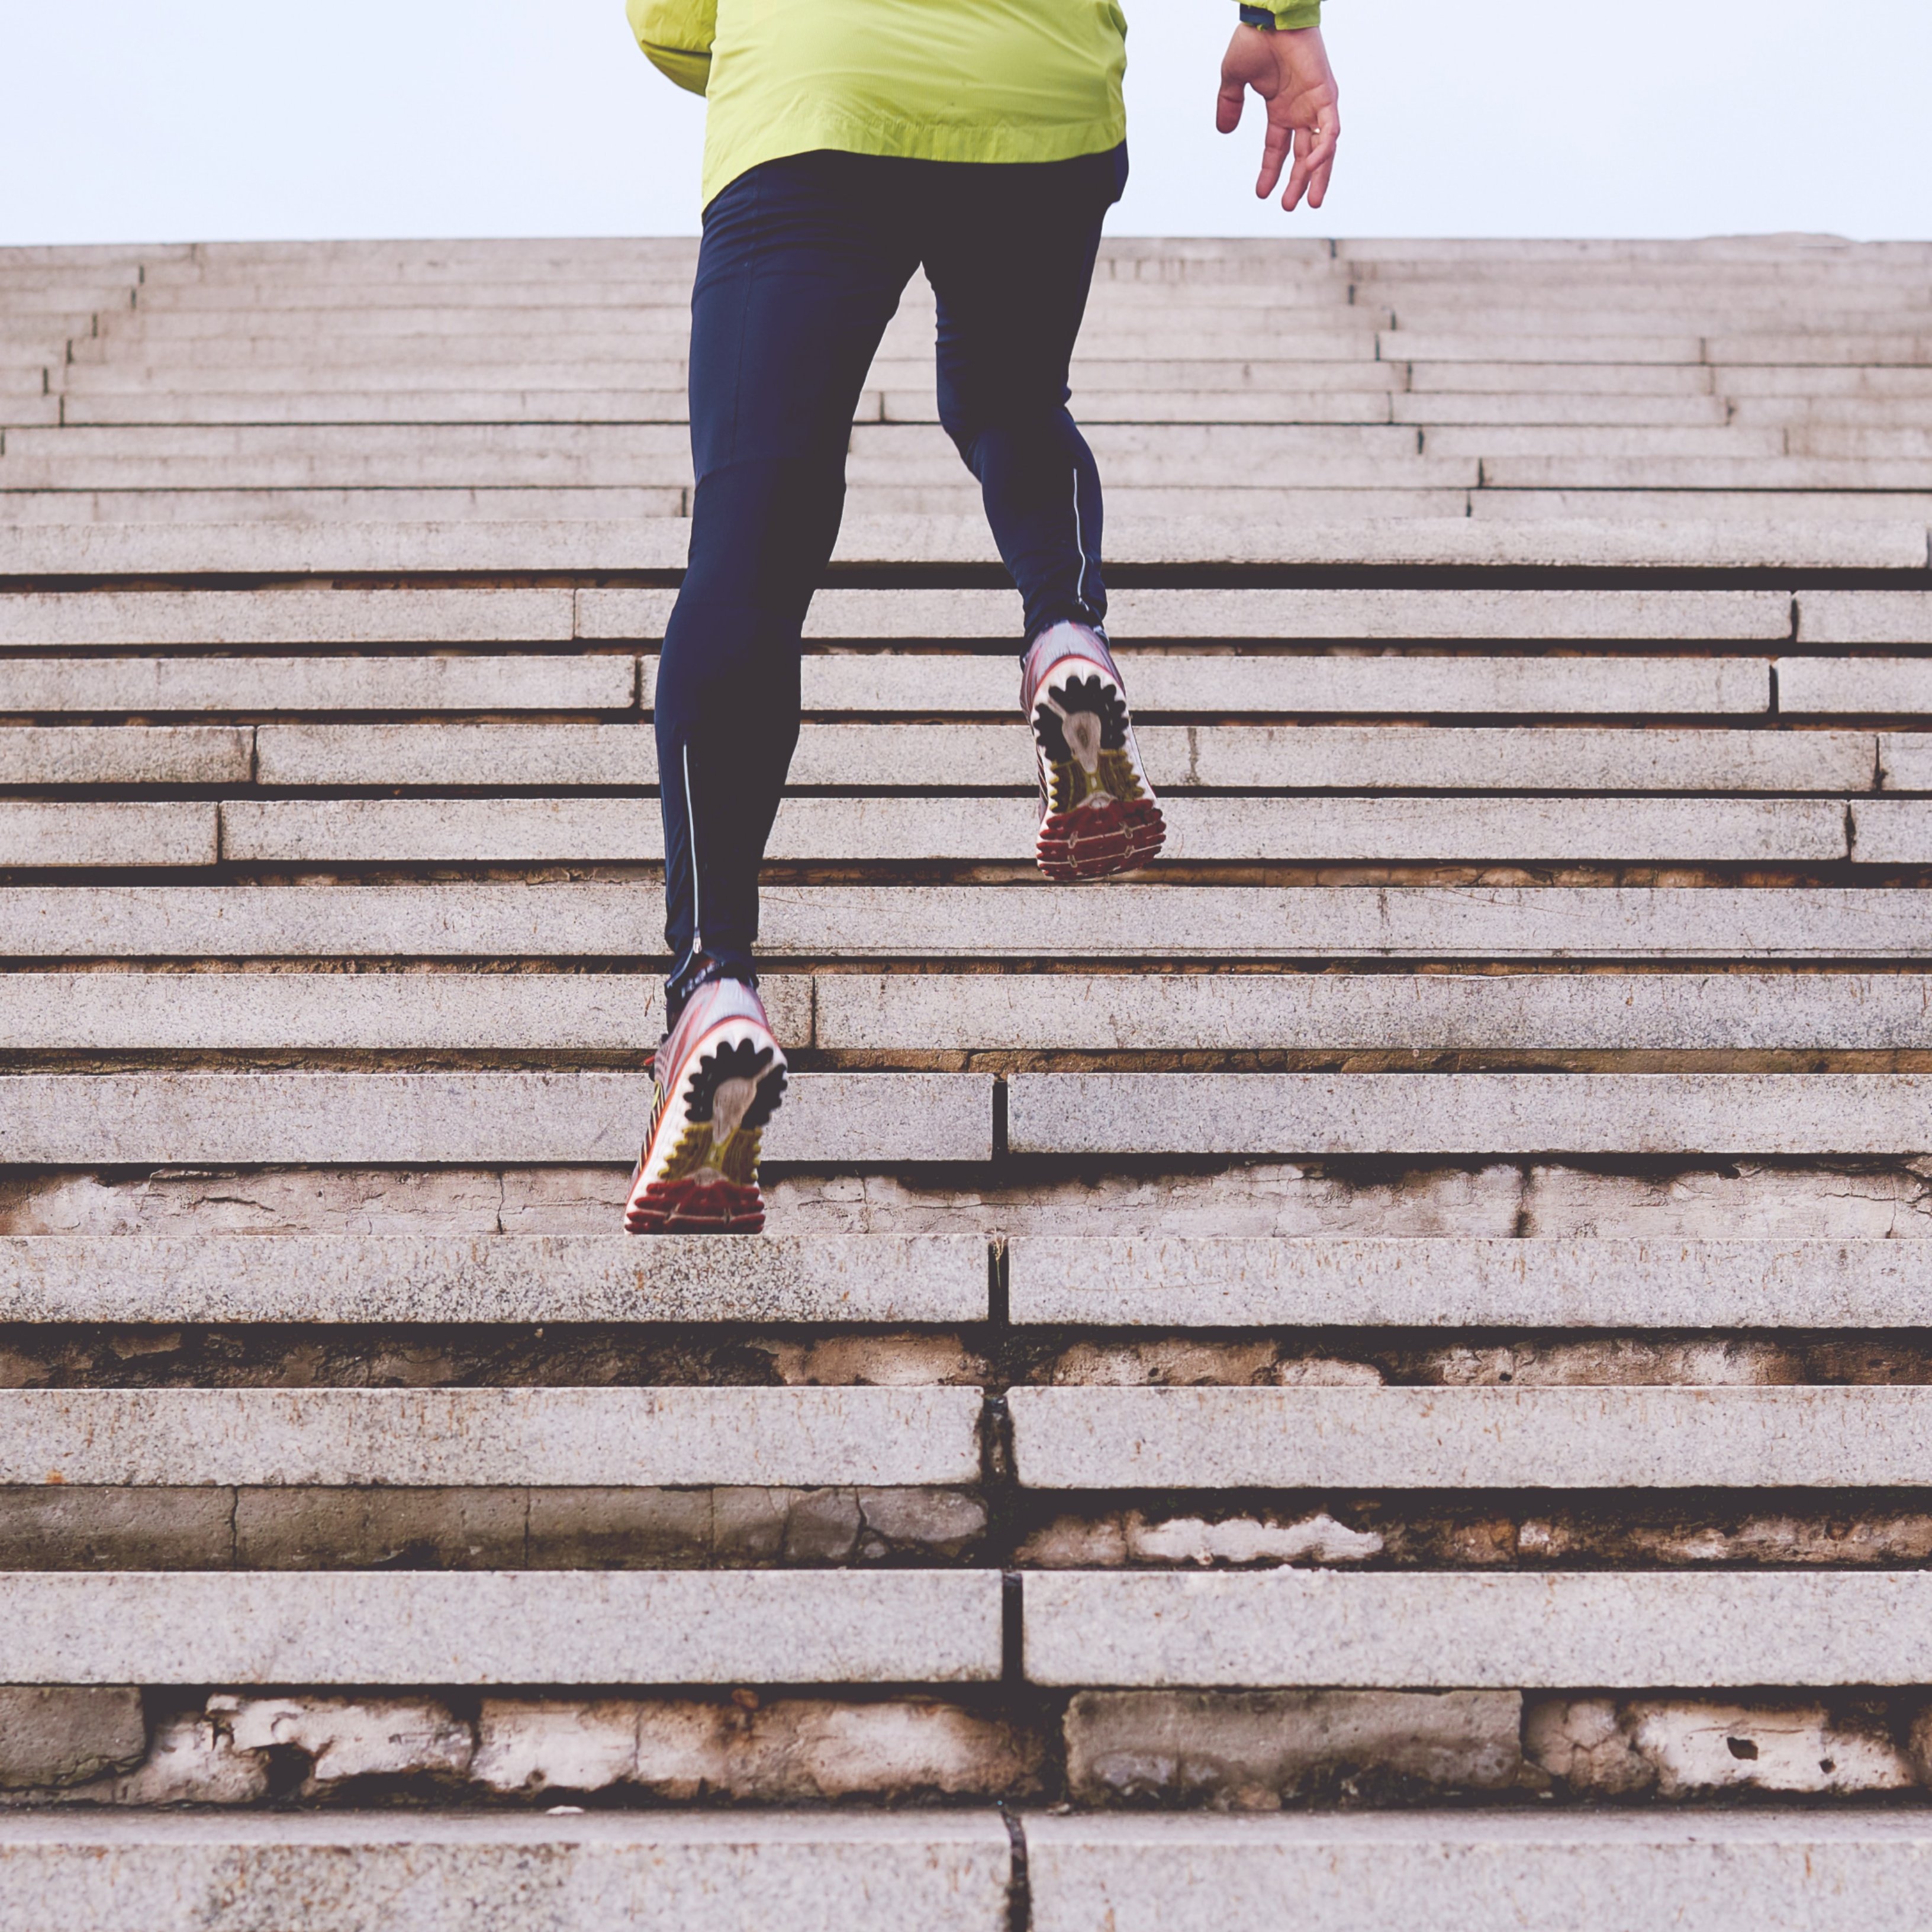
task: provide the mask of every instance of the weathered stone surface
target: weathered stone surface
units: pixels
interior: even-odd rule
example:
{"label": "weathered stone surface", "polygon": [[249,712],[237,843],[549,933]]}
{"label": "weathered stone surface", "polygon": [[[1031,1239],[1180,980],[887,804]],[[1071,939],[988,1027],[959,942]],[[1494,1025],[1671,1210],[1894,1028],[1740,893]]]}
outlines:
{"label": "weathered stone surface", "polygon": [[1882,734],[1878,740],[1881,782],[1886,789],[1906,791],[1932,790],[1932,733]]}
{"label": "weathered stone surface", "polygon": [[1042,1571],[1025,1580],[1025,1654],[1028,1678],[1036,1684],[1147,1687],[1384,1687],[1538,1689],[1588,1683],[1606,1687],[1900,1684],[1918,1681],[1932,1611],[1932,1577],[1921,1573],[1361,1573],[1280,1569],[1199,1576]]}
{"label": "weathered stone surface", "polygon": [[371,1235],[166,1238],[26,1237],[0,1240],[0,1312],[8,1321],[444,1322],[652,1321],[958,1322],[984,1318],[986,1302],[986,1241],[970,1235],[746,1238],[722,1246],[709,1237],[661,1237],[648,1242],[610,1234],[440,1240]]}
{"label": "weathered stone surface", "polygon": [[220,1695],[208,1700],[207,1710],[226,1728],[237,1751],[292,1749],[310,1760],[299,1790],[306,1796],[357,1778],[464,1777],[469,1771],[476,1743],[470,1725],[454,1718],[446,1706],[429,1700],[348,1700],[298,1696],[257,1700]]}
{"label": "weathered stone surface", "polygon": [[1264,1510],[1216,1517],[1129,1510],[1058,1517],[1024,1539],[1014,1560],[1028,1569],[1062,1570],[1142,1565],[1211,1567],[1304,1563],[1328,1565],[1366,1562],[1384,1553],[1387,1540],[1379,1532],[1354,1530],[1322,1510],[1296,1519],[1292,1511]]}
{"label": "weathered stone surface", "polygon": [[[608,1161],[631,1164],[652,1103],[648,1074],[450,1072],[428,1074],[278,1074],[20,1075],[0,1077],[0,1161],[55,1164],[521,1162]],[[991,1153],[990,1076],[822,1073],[794,1076],[764,1144],[769,1160],[856,1162],[986,1160]]]}
{"label": "weathered stone surface", "polygon": [[1910,1075],[1444,1074],[1168,1075],[1058,1073],[1016,1076],[1010,1082],[1009,1144],[1019,1153],[1434,1154],[1517,1153],[1864,1154],[1918,1153],[1927,1146],[1932,1084]]}
{"label": "weathered stone surface", "polygon": [[[960,956],[1522,958],[1916,958],[1932,950],[1932,914],[1918,892],[1898,890],[1412,887],[1114,886],[1104,896],[974,886],[766,886],[762,894],[761,950],[769,956]],[[20,958],[653,956],[662,945],[660,904],[656,886],[477,883],[386,886],[0,887],[0,955]]]}
{"label": "weathered stone surface", "polygon": [[38,714],[63,712],[284,712],[397,710],[443,712],[628,710],[635,702],[637,661],[628,655],[591,656],[455,656],[327,657],[14,658],[0,660],[0,711]]}
{"label": "weathered stone surface", "polygon": [[238,1570],[293,1571],[394,1569],[472,1571],[523,1568],[529,1559],[529,1492],[520,1489],[277,1486],[214,1492],[232,1498],[233,1563]]}
{"label": "weathered stone surface", "polygon": [[1274,1932],[1289,1911],[1308,1932],[1364,1932],[1370,1927],[1421,1919],[1442,1932],[1492,1932],[1500,1926],[1602,1923],[1636,1927],[1678,1922],[1727,1932],[1758,1926],[1803,1925],[1808,1932],[1859,1932],[1876,1924],[1912,1922],[1932,1864],[1932,1840],[1914,1814],[1826,1816],[1809,1810],[1736,1812],[1691,1820],[1642,1816],[1426,1813],[1397,1816],[1328,1814],[1264,1819],[1028,1817],[1026,1826],[1036,1932]]}
{"label": "weathered stone surface", "polygon": [[1851,808],[1852,831],[1851,856],[1857,863],[1871,865],[1922,864],[1932,858],[1932,800],[1859,800]]}
{"label": "weathered stone surface", "polygon": [[516,1486],[906,1485],[973,1482],[979,1474],[980,1398],[972,1389],[664,1388],[656,1389],[415,1389],[14,1390],[0,1393],[0,1483],[90,1485],[157,1484],[407,1487]]}
{"label": "weathered stone surface", "polygon": [[870,1049],[1063,1048],[1098,1051],[1220,1048],[1237,1040],[1249,1048],[1445,1051],[1510,1048],[1666,1051],[1774,1048],[1898,1049],[1932,1046],[1932,980],[1916,975],[1678,974],[898,974],[880,976],[834,972],[816,980],[816,1042],[824,1048]]}
{"label": "weathered stone surface", "polygon": [[218,806],[212,802],[118,802],[0,800],[0,868],[118,868],[208,866],[218,856]]}
{"label": "weathered stone surface", "polygon": [[0,1489],[0,1545],[11,1568],[43,1570],[219,1568],[234,1560],[236,1500],[232,1492],[219,1488],[70,1489],[56,1485]]}
{"label": "weathered stone surface", "polygon": [[[424,1050],[653,1051],[664,1032],[662,983],[656,974],[175,974],[68,973],[0,975],[0,1037],[15,1048],[48,1050]],[[785,1047],[809,1045],[812,1030],[812,982],[794,975],[763,977],[760,987],[775,1033]]]}
{"label": "weathered stone surface", "polygon": [[1073,1489],[1611,1489],[1900,1485],[1932,1480],[1932,1391],[1906,1388],[1629,1389],[1603,1388],[1015,1389],[1010,1392],[1018,1479],[1030,1487]]}
{"label": "weathered stone surface", "polygon": [[1932,1247],[1887,1240],[1382,1239],[1091,1238],[1021,1236],[1009,1248],[1011,1315],[1016,1322],[1221,1328],[1304,1324],[1543,1328],[1912,1327],[1932,1318]]}
{"label": "weathered stone surface", "polygon": [[407,1921],[414,1932],[582,1932],[590,1925],[653,1919],[700,1932],[784,1925],[796,1932],[845,1932],[856,1924],[916,1925],[937,1932],[1004,1932],[1012,1850],[1001,1820],[989,1813],[887,1816],[614,1814],[580,1816],[430,1816],[390,1813],[244,1817],[11,1816],[0,1820],[0,1928],[28,1932],[56,1923],[88,1926],[94,1932],[202,1932],[211,1899],[243,1896],[263,1924],[338,1927]]}
{"label": "weathered stone surface", "polygon": [[1651,1790],[1670,1799],[1718,1790],[1756,1790],[1809,1793],[1900,1790],[1919,1781],[1910,1760],[1879,1716],[1846,1723],[1820,1706],[1717,1705],[1686,1701],[1585,1700],[1534,1701],[1524,1713],[1523,1742],[1526,1756],[1575,1796],[1624,1796]]}
{"label": "weathered stone surface", "polygon": [[589,1792],[632,1785],[674,1802],[711,1796],[771,1804],[864,1796],[1022,1795],[1033,1787],[1042,1753],[1039,1740],[1010,1724],[932,1700],[894,1700],[865,1705],[789,1699],[763,1703],[748,1697],[745,1702],[607,1702],[587,1706],[486,1699],[482,1708],[476,1777],[503,1792]]}
{"label": "weathered stone surface", "polygon": [[130,1768],[146,1753],[148,1741],[141,1694],[136,1688],[0,1685],[0,1790],[55,1787],[80,1784],[110,1772]]}
{"label": "weathered stone surface", "polygon": [[791,1572],[430,1573],[0,1574],[0,1681],[266,1684],[974,1682],[998,1676],[1000,1580],[994,1571]]}
{"label": "weathered stone surface", "polygon": [[1264,1810],[1303,1796],[1427,1789],[1490,1792],[1510,1789],[1521,1778],[1521,1699],[1514,1692],[1111,1693],[1084,1691],[1071,1700],[1064,1722],[1070,1796],[1089,1804],[1124,1797]]}

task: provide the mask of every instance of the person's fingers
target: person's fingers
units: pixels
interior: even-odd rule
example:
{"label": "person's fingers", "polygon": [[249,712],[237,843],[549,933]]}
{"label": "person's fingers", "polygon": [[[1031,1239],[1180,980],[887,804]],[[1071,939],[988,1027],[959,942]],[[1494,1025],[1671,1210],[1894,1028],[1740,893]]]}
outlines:
{"label": "person's fingers", "polygon": [[1216,123],[1218,131],[1224,134],[1234,131],[1239,125],[1244,110],[1246,84],[1238,78],[1230,79],[1224,74],[1216,100]]}
{"label": "person's fingers", "polygon": [[1293,130],[1285,123],[1270,116],[1266,124],[1262,166],[1256,188],[1257,198],[1265,198],[1271,194],[1279,181],[1290,152]]}
{"label": "person's fingers", "polygon": [[1339,136],[1339,121],[1330,110],[1318,129],[1302,128],[1296,130],[1296,160],[1282,199],[1282,208],[1292,212],[1305,190],[1310,208],[1319,208],[1326,192],[1335,159]]}

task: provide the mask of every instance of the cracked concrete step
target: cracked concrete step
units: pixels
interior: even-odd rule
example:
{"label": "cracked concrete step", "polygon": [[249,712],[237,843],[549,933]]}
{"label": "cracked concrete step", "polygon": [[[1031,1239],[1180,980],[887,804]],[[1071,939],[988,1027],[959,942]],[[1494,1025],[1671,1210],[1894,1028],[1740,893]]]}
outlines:
{"label": "cracked concrete step", "polygon": [[[10,1049],[47,1051],[591,1051],[651,1054],[664,1034],[664,997],[658,974],[88,974],[0,975],[0,1040]],[[760,990],[776,1036],[785,1047],[809,1046],[812,1034],[812,984],[808,976],[763,976]]]}
{"label": "cracked concrete step", "polygon": [[250,730],[204,726],[140,727],[122,724],[101,728],[0,726],[0,786],[32,786],[176,784],[231,784],[249,783],[252,776],[254,734]]}
{"label": "cracked concrete step", "polygon": [[146,868],[209,866],[218,860],[218,807],[212,802],[154,802],[136,803],[0,800],[0,868]]}
{"label": "cracked concrete step", "polygon": [[[1480,520],[1463,512],[1386,525],[1319,520],[1292,524],[1193,513],[1180,518],[1110,515],[1107,545],[1114,565],[1291,564],[1455,568],[1473,566],[1864,570],[1923,573],[1928,561],[1926,520],[1910,512],[1846,519],[1826,498],[1815,514],[1719,519],[1693,503],[1666,503],[1662,520],[1551,513],[1538,498],[1534,516],[1504,517],[1499,507],[1521,494],[1484,492]],[[550,521],[516,520],[519,492],[490,499],[493,518],[426,524],[408,520],[411,492],[392,490],[369,506],[373,522],[280,523],[259,519],[188,528],[153,520],[106,526],[88,520],[0,524],[0,577],[207,577],[218,574],[305,576],[430,572],[478,574],[675,571],[684,564],[689,532],[679,505],[654,518],[602,522],[582,514]],[[902,502],[886,517],[848,514],[832,560],[839,566],[874,563],[997,566],[998,558],[980,511],[934,519],[907,514]],[[190,496],[165,502],[205,518],[214,503]]]}
{"label": "cracked concrete step", "polygon": [[[819,974],[815,982],[814,1041],[823,1048],[892,1052],[920,1049],[1226,1050],[1482,1051],[1904,1050],[1932,1047],[1932,977],[1900,975],[1649,974]],[[49,994],[28,992],[23,1006],[49,1004]],[[205,984],[231,985],[237,976],[220,975]],[[182,993],[182,1005],[198,1005],[195,992]]]}
{"label": "cracked concrete step", "polygon": [[1010,1390],[1017,1478],[1024,1487],[1048,1490],[1425,1489],[1589,1490],[1922,1486],[1932,1480],[1932,1389],[1903,1387],[1595,1388],[1023,1388]]}
{"label": "cracked concrete step", "polygon": [[1042,1685],[1462,1688],[1892,1685],[1918,1682],[1932,1628],[1932,1573],[1313,1572],[1285,1568],[1261,1573],[1029,1573],[1023,1586],[1026,1678]]}
{"label": "cracked concrete step", "polygon": [[0,1314],[14,1322],[434,1324],[520,1324],[630,1322],[943,1323],[984,1321],[989,1298],[986,1241],[979,1235],[748,1236],[724,1242],[706,1236],[638,1237],[610,1235],[436,1237],[296,1235],[200,1236],[190,1240],[141,1236],[0,1238]]}
{"label": "cracked concrete step", "polygon": [[[51,1166],[566,1164],[633,1163],[652,1111],[649,1073],[260,1073],[0,1076],[0,1162]],[[992,1077],[977,1075],[817,1073],[793,1076],[786,1102],[765,1136],[769,1160],[889,1165],[925,1162],[982,1162],[991,1158]]]}
{"label": "cracked concrete step", "polygon": [[1001,1580],[997,1571],[781,1571],[172,1574],[126,1572],[85,1575],[0,1572],[0,1682],[17,1683],[481,1684],[976,1682],[998,1678],[1000,1666]]}
{"label": "cracked concrete step", "polygon": [[1615,1073],[1156,1074],[1064,1072],[1014,1075],[1009,1082],[1008,1143],[1015,1154],[1072,1155],[1155,1154],[1330,1156],[1351,1154],[1922,1154],[1932,1144],[1932,1076],[1910,1075]]}
{"label": "cracked concrete step", "polygon": [[[1138,734],[1149,780],[1158,789],[1842,793],[1876,788],[1879,748],[1868,733],[1632,730],[1150,725]],[[255,733],[254,782],[272,788],[452,786],[487,788],[652,786],[658,779],[655,734],[636,724],[265,724]],[[916,790],[1031,783],[1034,764],[1031,736],[1022,720],[1000,724],[806,724],[788,770],[789,786]],[[190,771],[218,773],[191,782],[248,781],[248,734],[190,735],[110,727],[0,730],[0,784],[148,782]],[[1889,770],[1904,770],[1910,741],[1898,739]]]}
{"label": "cracked concrete step", "polygon": [[1680,1925],[1700,1932],[1855,1932],[1915,1922],[1932,1862],[1932,1835],[1917,1814],[1766,1809],[1685,1814],[1652,1809],[1646,1813],[1371,1812],[1270,1816],[1026,1816],[1032,1932],[1363,1932],[1395,1924],[1425,1922],[1436,1932],[1501,1932],[1518,1927]]}
{"label": "cracked concrete step", "polygon": [[[1918,959],[1932,952],[1932,896],[1913,889],[1113,886],[1104,895],[998,887],[892,886],[766,886],[759,945],[766,957],[1441,958]],[[473,883],[365,886],[0,886],[0,956],[21,958],[656,957],[662,949],[660,904],[655,888],[592,881],[566,885]]]}
{"label": "cracked concrete step", "polygon": [[876,1486],[975,1484],[980,1478],[980,1392],[974,1388],[622,1388],[16,1390],[0,1394],[0,1484],[21,1486]]}
{"label": "cracked concrete step", "polygon": [[629,711],[637,702],[638,659],[626,655],[354,656],[276,658],[228,657],[0,658],[0,712],[28,714],[214,712],[248,714],[350,711],[471,712]]}
{"label": "cracked concrete step", "polygon": [[84,1812],[0,1815],[0,1932],[41,1932],[50,1925],[86,1926],[88,1932],[241,1932],[244,1921],[316,1932],[362,1932],[374,1925],[406,1925],[410,1932],[609,1932],[651,1924],[700,1932],[784,1926],[790,1932],[1010,1932],[1012,1850],[1006,1823],[992,1812],[947,1810],[911,1814],[638,1811],[571,1816],[381,1813]]}
{"label": "cracked concrete step", "polygon": [[1089,1238],[1018,1236],[1009,1242],[1010,1319],[1018,1325],[1083,1324],[1106,1328],[1264,1328],[1287,1326],[1576,1329],[1915,1328],[1932,1319],[1932,1244],[1886,1239],[1685,1240],[1418,1238]]}
{"label": "cracked concrete step", "polygon": [[[1182,798],[1166,800],[1169,860],[1306,862],[1326,860],[1577,860],[1829,862],[1848,856],[1846,806],[1834,800],[1321,797]],[[230,801],[220,806],[223,857],[237,863],[490,863],[648,861],[662,857],[662,822],[656,801],[646,798],[558,798]],[[772,860],[1028,860],[1039,815],[1033,800],[981,797],[832,798],[793,796],[782,804],[767,850]],[[63,836],[57,814],[109,809],[46,803],[31,808],[50,816],[40,836],[50,844]],[[5,812],[28,808],[0,805],[0,863],[6,863]],[[67,864],[126,862],[104,856],[68,858]],[[76,853],[99,850],[74,834]],[[126,806],[128,813],[170,808]]]}

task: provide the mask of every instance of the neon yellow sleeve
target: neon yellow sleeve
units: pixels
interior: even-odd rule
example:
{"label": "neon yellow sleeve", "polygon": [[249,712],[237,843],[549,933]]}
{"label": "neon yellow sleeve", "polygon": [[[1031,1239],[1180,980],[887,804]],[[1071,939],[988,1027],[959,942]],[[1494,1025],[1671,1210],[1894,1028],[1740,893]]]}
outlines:
{"label": "neon yellow sleeve", "polygon": [[626,16],[643,51],[656,68],[681,88],[701,95],[707,92],[716,26],[716,0],[626,0]]}

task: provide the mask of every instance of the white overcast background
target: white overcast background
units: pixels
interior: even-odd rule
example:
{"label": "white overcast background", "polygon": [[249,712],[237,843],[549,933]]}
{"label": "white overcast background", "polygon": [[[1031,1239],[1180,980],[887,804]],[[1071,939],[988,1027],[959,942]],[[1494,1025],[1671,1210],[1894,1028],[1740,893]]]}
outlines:
{"label": "white overcast background", "polygon": [[[1923,0],[1678,0],[1674,6],[1586,6],[1574,0],[1331,0],[1326,32],[1342,88],[1345,140],[1328,207],[1290,217],[1254,199],[1255,118],[1228,140],[1211,127],[1216,58],[1234,12],[1232,0],[1129,0],[1132,188],[1112,223],[1118,233],[1675,236],[1785,230],[1893,238],[1932,233],[1932,14]],[[657,76],[631,42],[620,0],[333,0],[326,6],[264,5],[262,0],[0,0],[0,70],[9,77],[0,124],[0,244],[267,238],[609,235],[694,232],[702,106]]]}

